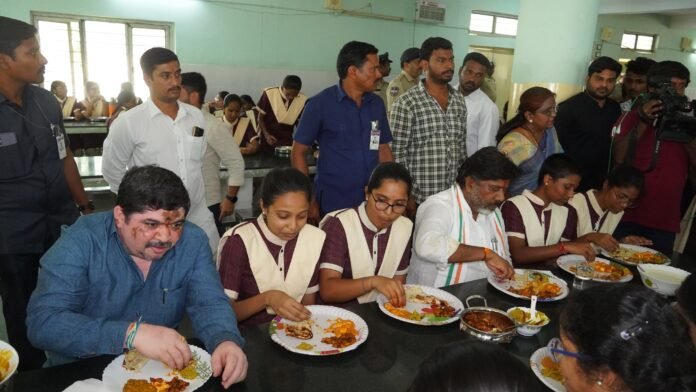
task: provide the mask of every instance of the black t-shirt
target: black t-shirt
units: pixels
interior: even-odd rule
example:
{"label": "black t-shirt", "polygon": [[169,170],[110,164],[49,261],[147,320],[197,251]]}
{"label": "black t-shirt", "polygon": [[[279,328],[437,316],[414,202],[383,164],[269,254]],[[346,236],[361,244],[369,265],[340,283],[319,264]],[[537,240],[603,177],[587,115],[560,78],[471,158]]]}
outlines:
{"label": "black t-shirt", "polygon": [[49,248],[58,237],[61,225],[73,223],[79,215],[71,196],[64,174],[64,161],[60,159],[55,134],[60,131],[65,135],[60,107],[54,96],[47,91],[35,86],[29,85],[24,88],[21,107],[0,96],[0,254],[42,253]]}
{"label": "black t-shirt", "polygon": [[558,113],[554,124],[561,144],[565,152],[572,157],[583,170],[582,180],[577,190],[579,192],[600,188],[606,176],[611,146],[611,129],[621,113],[620,104],[608,98],[602,107],[584,91],[568,99],[560,104]]}

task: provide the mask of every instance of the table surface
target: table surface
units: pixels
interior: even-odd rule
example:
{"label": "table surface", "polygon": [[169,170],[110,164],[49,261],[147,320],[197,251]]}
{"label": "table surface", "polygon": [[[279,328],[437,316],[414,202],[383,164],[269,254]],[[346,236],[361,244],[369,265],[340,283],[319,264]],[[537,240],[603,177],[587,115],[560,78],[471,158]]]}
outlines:
{"label": "table surface", "polygon": [[64,126],[67,134],[106,134],[107,130],[106,121],[85,121],[73,122],[65,121]]}
{"label": "table surface", "polygon": [[[363,318],[369,326],[369,335],[367,340],[355,350],[339,355],[320,357],[306,356],[289,352],[270,340],[267,324],[242,328],[241,332],[247,341],[245,349],[250,366],[245,382],[231,387],[232,391],[405,391],[411,383],[422,361],[435,347],[449,342],[466,340],[473,341],[472,337],[460,331],[458,323],[431,327],[412,325],[391,318],[381,312],[376,303],[353,305],[347,308]],[[65,365],[17,374],[9,382],[7,391],[60,391],[78,380],[90,378],[101,379],[102,371],[114,356],[101,356]],[[558,335],[558,317],[566,300],[539,303],[538,308],[549,316],[552,321],[534,337],[516,336],[511,343],[501,345],[508,351],[526,363],[535,350],[543,346],[552,338]],[[444,288],[463,301],[470,295],[478,294],[487,298],[489,306],[504,310],[514,306],[528,306],[528,301],[514,298],[499,291],[482,279]],[[223,391],[219,379],[211,378],[199,391]],[[673,264],[693,272],[695,263],[677,257]],[[556,267],[551,272],[571,283],[573,277]],[[630,284],[640,284],[640,278],[635,268],[630,268],[635,276]]]}
{"label": "table surface", "polygon": [[[260,152],[256,154],[244,156],[245,170],[245,178],[264,177],[271,169],[281,167],[287,167],[291,166],[290,159],[288,156],[278,156],[270,152]],[[102,156],[83,156],[81,157],[75,157],[79,172],[82,179],[98,179],[102,178]],[[316,161],[313,156],[307,154],[307,162],[311,173],[315,172]],[[221,167],[221,172],[226,172],[227,168]]]}

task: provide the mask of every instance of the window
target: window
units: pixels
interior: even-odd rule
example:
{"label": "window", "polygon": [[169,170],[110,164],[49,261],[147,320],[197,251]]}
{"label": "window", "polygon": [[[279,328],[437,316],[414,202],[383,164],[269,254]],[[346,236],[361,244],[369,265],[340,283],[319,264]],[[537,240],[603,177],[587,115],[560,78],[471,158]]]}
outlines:
{"label": "window", "polygon": [[474,11],[471,15],[469,30],[474,33],[481,33],[497,35],[516,36],[518,19],[514,16]]}
{"label": "window", "polygon": [[49,87],[53,80],[63,80],[68,88],[68,94],[80,99],[84,98],[84,85],[86,81],[94,81],[99,84],[101,94],[107,99],[116,98],[120,90],[121,83],[128,81],[133,83],[136,96],[144,97],[148,95],[148,90],[143,80],[139,64],[139,59],[143,52],[152,47],[171,47],[170,40],[171,23],[149,22],[38,13],[33,13],[34,22],[38,30],[43,54],[48,60],[45,75],[45,88]]}
{"label": "window", "polygon": [[657,35],[651,35],[635,33],[627,33],[629,32],[623,34],[621,42],[621,48],[639,51],[654,52]]}

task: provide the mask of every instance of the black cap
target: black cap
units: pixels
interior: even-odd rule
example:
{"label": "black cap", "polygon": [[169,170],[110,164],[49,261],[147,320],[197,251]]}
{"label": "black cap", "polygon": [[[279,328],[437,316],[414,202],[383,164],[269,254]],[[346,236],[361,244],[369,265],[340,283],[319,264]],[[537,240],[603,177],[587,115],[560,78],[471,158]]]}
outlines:
{"label": "black cap", "polygon": [[415,60],[420,58],[420,49],[415,47],[411,47],[413,48],[406,49],[402,54],[400,60],[401,64]]}
{"label": "black cap", "polygon": [[380,55],[379,56],[379,63],[382,64],[392,63],[392,60],[389,59],[389,54],[390,53],[386,52]]}

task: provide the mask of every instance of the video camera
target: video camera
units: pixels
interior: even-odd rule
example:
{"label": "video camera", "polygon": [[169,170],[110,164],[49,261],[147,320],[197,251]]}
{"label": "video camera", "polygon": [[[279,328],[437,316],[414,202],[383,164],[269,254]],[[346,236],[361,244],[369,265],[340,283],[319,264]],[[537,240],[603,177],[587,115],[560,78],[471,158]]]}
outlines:
{"label": "video camera", "polygon": [[696,100],[689,101],[687,97],[678,94],[672,85],[669,77],[661,76],[657,76],[648,80],[648,86],[653,88],[654,90],[648,94],[648,100],[656,99],[661,101],[662,105],[662,109],[659,114],[658,121],[656,125],[656,135],[659,140],[669,141],[683,143],[689,143],[696,135],[696,118],[694,117],[696,109]]}

